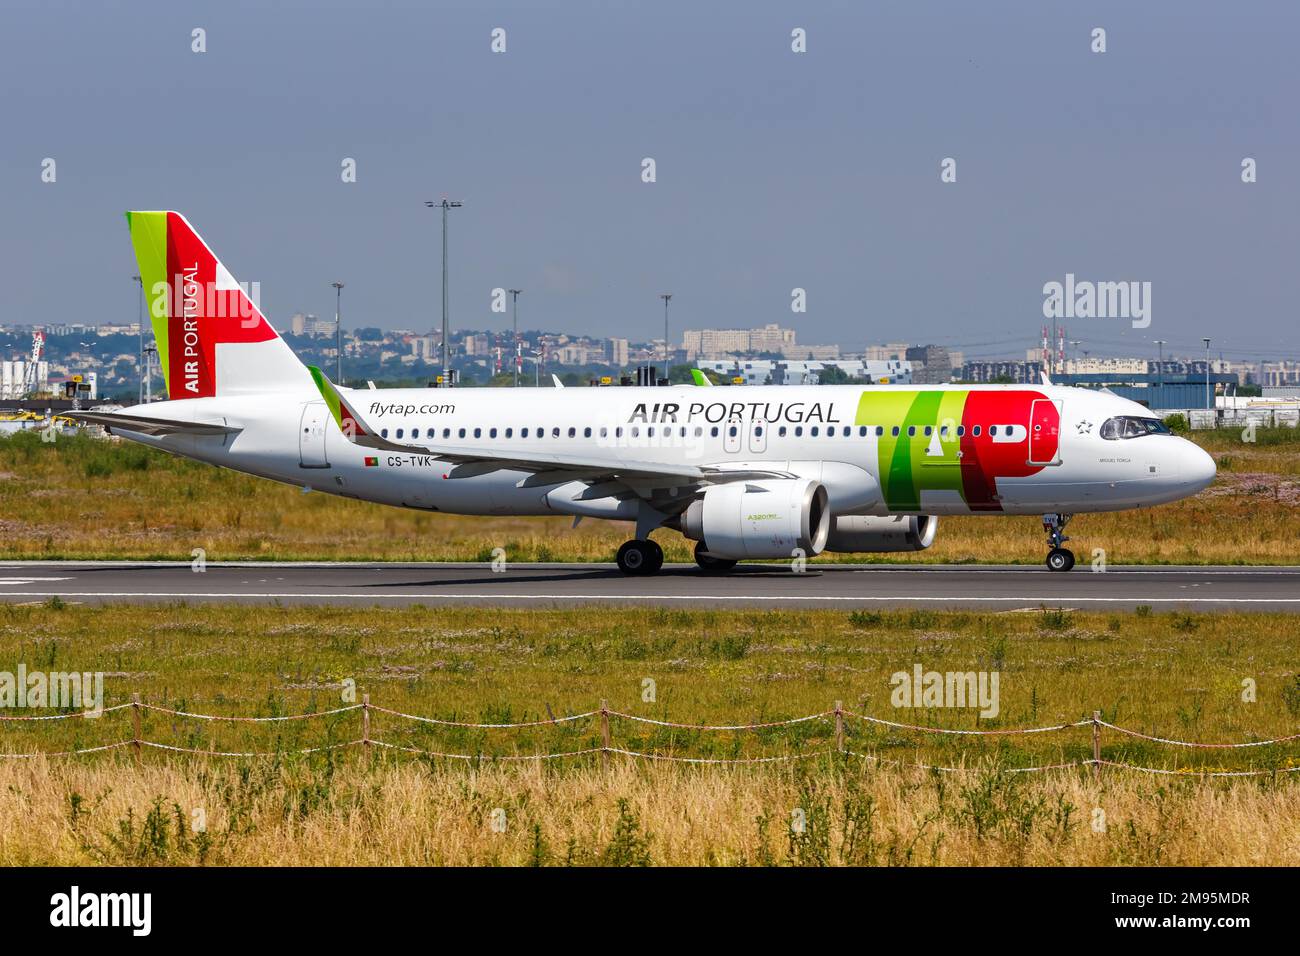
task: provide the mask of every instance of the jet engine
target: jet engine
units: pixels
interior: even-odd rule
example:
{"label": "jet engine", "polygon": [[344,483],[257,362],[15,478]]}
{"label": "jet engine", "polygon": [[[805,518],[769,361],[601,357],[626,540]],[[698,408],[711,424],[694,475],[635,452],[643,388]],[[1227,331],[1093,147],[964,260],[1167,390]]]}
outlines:
{"label": "jet engine", "polygon": [[928,515],[912,516],[846,516],[836,517],[826,543],[826,550],[834,552],[864,553],[869,552],[899,552],[924,550],[933,544],[937,528],[937,517]]}
{"label": "jet engine", "polygon": [[704,550],[711,556],[728,559],[791,558],[799,551],[808,558],[817,554],[825,547],[831,524],[827,491],[821,483],[810,478],[740,481],[711,487],[698,499],[692,502],[678,519],[678,528],[687,538],[701,542]]}

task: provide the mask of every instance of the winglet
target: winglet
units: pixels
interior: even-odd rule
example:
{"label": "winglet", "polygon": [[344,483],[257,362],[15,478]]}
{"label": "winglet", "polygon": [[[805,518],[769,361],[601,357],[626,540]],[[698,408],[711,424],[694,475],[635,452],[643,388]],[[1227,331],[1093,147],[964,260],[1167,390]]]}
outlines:
{"label": "winglet", "polygon": [[691,371],[692,378],[696,386],[712,386],[712,382],[704,372],[697,368],[692,368]]}
{"label": "winglet", "polygon": [[372,432],[363,422],[337,388],[318,367],[308,365],[308,369],[330,412],[344,436],[354,443],[365,445],[369,443],[363,439],[374,437]]}

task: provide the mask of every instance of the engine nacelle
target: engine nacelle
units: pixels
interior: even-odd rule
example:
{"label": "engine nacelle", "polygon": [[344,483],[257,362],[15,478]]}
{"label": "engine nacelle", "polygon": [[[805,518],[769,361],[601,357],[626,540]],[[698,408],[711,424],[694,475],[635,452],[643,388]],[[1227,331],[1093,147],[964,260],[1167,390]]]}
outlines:
{"label": "engine nacelle", "polygon": [[702,542],[706,552],[712,556],[731,559],[760,558],[792,558],[797,550],[810,557],[820,553],[825,547],[831,524],[826,488],[816,480],[798,478],[740,481],[711,487],[680,516],[679,528],[687,538]]}
{"label": "engine nacelle", "polygon": [[928,515],[914,516],[838,516],[826,542],[826,549],[833,552],[865,553],[872,552],[896,552],[924,550],[933,544],[937,528],[937,517]]}

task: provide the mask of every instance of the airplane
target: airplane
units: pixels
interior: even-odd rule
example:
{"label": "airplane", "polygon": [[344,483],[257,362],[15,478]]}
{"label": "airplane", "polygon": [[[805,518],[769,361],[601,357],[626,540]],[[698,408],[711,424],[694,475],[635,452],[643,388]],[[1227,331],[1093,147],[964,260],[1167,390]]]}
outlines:
{"label": "airplane", "polygon": [[666,527],[695,542],[695,561],[704,571],[725,572],[742,560],[811,558],[822,552],[913,552],[932,546],[940,515],[1041,515],[1047,538],[1046,568],[1068,572],[1076,561],[1063,532],[1075,514],[1131,509],[1180,500],[1208,486],[1217,474],[1214,460],[1195,444],[1175,435],[1145,407],[1108,392],[1050,385],[842,385],[711,387],[701,374],[694,384],[522,390],[511,388],[349,388],[301,362],[183,216],[170,210],[126,213],[170,399],[113,411],[67,413],[124,438],[186,457],[311,490],[410,509],[470,515],[560,515],[632,522],[636,531],[615,556],[620,570],[629,576],[658,573],[664,553],[650,534]]}

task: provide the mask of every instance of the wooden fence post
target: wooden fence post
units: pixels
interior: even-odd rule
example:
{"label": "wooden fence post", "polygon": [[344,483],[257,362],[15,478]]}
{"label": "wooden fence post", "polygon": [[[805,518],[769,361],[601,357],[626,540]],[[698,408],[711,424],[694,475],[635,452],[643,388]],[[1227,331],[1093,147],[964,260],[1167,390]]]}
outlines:
{"label": "wooden fence post", "polygon": [[362,699],[362,737],[363,749],[366,754],[368,759],[372,753],[370,727],[370,702],[369,693],[364,693]]}
{"label": "wooden fence post", "polygon": [[602,769],[608,769],[609,752],[611,744],[609,717],[609,712],[606,699],[602,699],[600,705],[601,728],[602,744],[601,752],[602,764]]}
{"label": "wooden fence post", "polygon": [[836,747],[838,751],[844,752],[844,725],[842,701],[837,700],[834,707],[835,721]]}
{"label": "wooden fence post", "polygon": [[1099,781],[1101,752],[1100,745],[1100,734],[1101,728],[1099,711],[1093,711],[1092,722],[1093,773],[1094,781]]}
{"label": "wooden fence post", "polygon": [[132,722],[133,734],[132,745],[137,769],[141,767],[142,751],[141,710],[141,698],[139,693],[134,693],[132,699]]}

